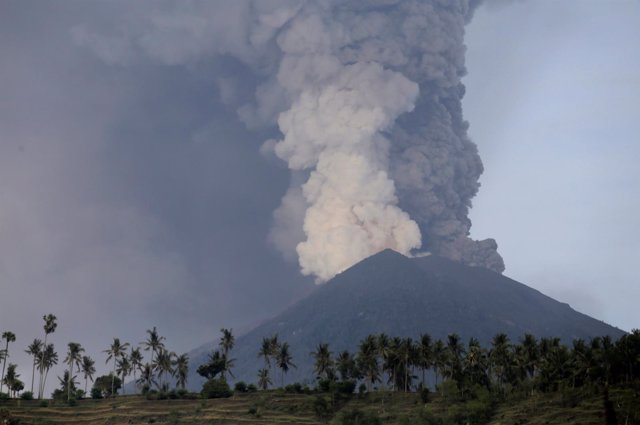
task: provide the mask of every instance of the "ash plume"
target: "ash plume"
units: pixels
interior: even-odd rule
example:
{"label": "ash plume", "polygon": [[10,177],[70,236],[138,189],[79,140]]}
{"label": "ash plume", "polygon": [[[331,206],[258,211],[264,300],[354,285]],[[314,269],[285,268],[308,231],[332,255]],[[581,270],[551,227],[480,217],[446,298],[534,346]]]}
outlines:
{"label": "ash plume", "polygon": [[[493,239],[475,241],[468,237],[471,223],[468,217],[471,200],[479,188],[478,180],[483,170],[476,146],[469,139],[460,104],[465,89],[460,80],[464,74],[464,27],[473,13],[473,6],[464,1],[385,1],[363,6],[362,2],[338,3],[323,6],[306,4],[279,34],[277,41],[283,53],[277,79],[290,101],[289,107],[279,115],[278,124],[284,137],[274,144],[275,153],[294,170],[310,170],[308,180],[289,191],[276,214],[276,230],[272,235],[275,241],[286,228],[279,220],[291,205],[307,204],[303,224],[305,238],[295,246],[303,274],[312,274],[323,280],[382,248],[392,248],[406,255],[419,248],[453,259],[503,272],[504,264]],[[292,251],[290,245],[279,247],[284,251]],[[304,198],[291,202],[295,195]]]}
{"label": "ash plume", "polygon": [[[291,0],[235,1],[207,3],[189,2],[161,6],[150,14],[146,9],[128,19],[136,24],[118,36],[100,37],[79,26],[73,34],[78,44],[88,46],[110,63],[128,63],[140,50],[150,58],[169,65],[188,64],[207,58],[233,58],[253,73],[254,80],[248,83],[233,74],[218,78],[221,99],[249,128],[278,134],[263,144],[262,151],[276,156],[291,169],[291,185],[274,214],[274,224],[268,239],[288,258],[297,258],[303,274],[315,276],[320,283],[381,249],[391,248],[408,256],[422,250],[502,273],[504,265],[494,240],[473,241],[469,236],[471,224],[468,215],[483,167],[475,144],[469,140],[461,106],[464,89],[464,29],[480,0],[435,0],[307,1]],[[248,84],[253,93],[250,99],[240,93]],[[118,46],[119,55],[105,50],[104,46]]]}

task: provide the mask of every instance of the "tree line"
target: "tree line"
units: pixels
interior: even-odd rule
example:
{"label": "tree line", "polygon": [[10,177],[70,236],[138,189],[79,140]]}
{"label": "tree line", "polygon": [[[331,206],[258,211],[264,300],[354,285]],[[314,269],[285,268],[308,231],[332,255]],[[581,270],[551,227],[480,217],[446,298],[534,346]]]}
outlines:
{"label": "tree line", "polygon": [[[457,334],[451,334],[441,341],[423,333],[418,339],[397,337],[384,334],[368,335],[359,342],[356,352],[345,350],[334,353],[328,343],[321,342],[311,353],[317,386],[324,389],[339,382],[354,390],[359,383],[359,392],[382,390],[411,392],[429,390],[429,376],[435,390],[446,381],[446,385],[453,387],[463,396],[480,386],[499,394],[515,391],[528,393],[556,391],[561,385],[575,388],[592,385],[611,385],[630,382],[640,377],[640,330],[634,330],[614,342],[608,335],[587,340],[575,339],[570,346],[562,344],[560,338],[539,338],[527,333],[517,341],[511,341],[505,333],[496,334],[486,348],[474,337],[465,344]],[[78,342],[69,342],[63,363],[65,370],[53,397],[70,400],[87,394],[89,380],[94,382],[91,395],[95,397],[115,396],[120,388],[124,389],[127,377],[132,376],[137,391],[168,391],[171,383],[184,390],[188,380],[189,358],[187,354],[178,355],[166,349],[163,336],[154,327],[147,330],[147,339],[134,346],[115,337],[104,353],[112,372],[95,380],[95,362]],[[35,397],[43,399],[49,370],[60,361],[54,346],[47,338],[57,329],[57,317],[50,314],[43,316],[44,339],[35,338],[25,351],[33,358],[30,390],[22,394],[23,398]],[[264,362],[257,374],[255,389],[266,390],[274,386],[272,378],[279,371],[279,385],[284,388],[286,374],[292,368],[296,368],[289,344],[280,340],[277,334],[262,339],[256,357]],[[235,361],[230,354],[236,342],[232,330],[223,328],[218,346],[197,369],[197,373],[206,379],[208,384],[221,383],[226,386],[227,377],[235,378],[232,372]],[[6,345],[0,352],[1,368],[0,395],[5,387],[9,397],[16,397],[26,388],[12,362],[7,365],[10,343],[16,342],[16,335],[6,330],[1,336]],[[83,374],[85,390],[78,390],[77,374]],[[142,350],[150,353],[150,358],[145,360]]]}
{"label": "tree line", "polygon": [[[90,394],[95,397],[114,396],[120,388],[124,390],[127,377],[132,376],[136,389],[149,390],[155,386],[159,391],[168,389],[170,378],[175,380],[175,385],[183,390],[186,386],[189,368],[189,359],[187,354],[178,355],[166,349],[163,336],[154,327],[146,331],[148,336],[146,340],[135,346],[116,337],[104,352],[106,356],[106,364],[111,364],[112,370],[109,375],[100,377],[94,381],[96,371],[95,362],[86,352],[79,342],[69,342],[63,363],[66,367],[63,376],[59,377],[60,387],[54,391],[51,397],[70,400],[87,395],[89,381],[94,383]],[[30,390],[20,394],[25,388],[25,384],[19,377],[16,364],[6,362],[10,355],[9,344],[17,341],[14,332],[6,331],[1,335],[6,345],[0,352],[0,361],[2,361],[2,375],[0,375],[0,397],[7,388],[6,397],[15,397],[19,395],[25,399],[37,398],[43,399],[49,372],[60,360],[54,344],[48,341],[49,336],[56,331],[58,323],[55,314],[43,315],[44,339],[35,338],[25,351],[33,358]],[[84,379],[84,390],[79,390],[76,373],[80,373]],[[150,359],[146,361],[141,350],[150,352]]]}

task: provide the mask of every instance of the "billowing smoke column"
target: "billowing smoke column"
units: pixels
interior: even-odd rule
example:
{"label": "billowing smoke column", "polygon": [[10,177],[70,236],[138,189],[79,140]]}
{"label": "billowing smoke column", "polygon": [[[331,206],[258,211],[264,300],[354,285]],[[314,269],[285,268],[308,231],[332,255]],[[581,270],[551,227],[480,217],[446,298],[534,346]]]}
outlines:
{"label": "billowing smoke column", "polygon": [[[469,238],[470,222],[468,214],[483,168],[475,145],[467,138],[467,125],[462,116],[461,99],[464,94],[464,28],[479,0],[232,0],[211,2],[188,2],[154,3],[158,9],[149,11],[145,2],[128,20],[134,23],[119,37],[99,37],[80,25],[71,33],[78,43],[92,48],[106,63],[123,64],[133,60],[139,50],[154,59],[170,65],[186,64],[206,58],[232,58],[252,74],[249,83],[236,75],[218,78],[222,103],[236,109],[239,116],[250,128],[261,127],[273,132],[276,122],[278,136],[264,143],[263,151],[275,154],[292,169],[291,185],[275,213],[270,240],[286,257],[298,259],[303,273],[324,281],[362,259],[387,247],[408,255],[421,250],[502,272],[504,265],[494,240],[475,241]],[[235,93],[248,86],[256,89],[251,101],[234,99]]]}
{"label": "billowing smoke column", "polygon": [[[303,4],[280,31],[276,41],[282,52],[276,84],[283,88],[289,107],[277,117],[282,139],[268,143],[292,170],[307,171],[303,178],[297,177],[275,215],[276,223],[271,239],[285,252],[295,248],[303,274],[314,274],[321,282],[381,249],[392,248],[406,255],[419,248],[469,264],[483,266],[502,273],[504,265],[494,240],[475,241],[469,238],[470,221],[467,213],[479,186],[478,180],[483,170],[476,146],[467,138],[467,124],[462,117],[461,104],[464,88],[460,80],[464,73],[464,27],[473,12],[467,1],[417,1],[323,2]],[[305,233],[296,235],[289,227],[301,222]]]}

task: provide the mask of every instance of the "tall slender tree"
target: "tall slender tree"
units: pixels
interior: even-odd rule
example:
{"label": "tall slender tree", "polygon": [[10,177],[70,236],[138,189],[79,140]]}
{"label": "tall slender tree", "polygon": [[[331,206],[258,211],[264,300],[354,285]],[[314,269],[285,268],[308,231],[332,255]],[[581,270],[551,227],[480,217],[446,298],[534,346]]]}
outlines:
{"label": "tall slender tree", "polygon": [[176,384],[183,389],[186,387],[187,380],[188,376],[189,364],[189,358],[187,354],[182,354],[176,357],[174,364],[175,366]]}
{"label": "tall slender tree", "polygon": [[115,395],[114,388],[115,384],[116,368],[116,364],[118,359],[126,355],[126,351],[129,347],[129,343],[121,343],[119,338],[114,338],[113,342],[107,350],[103,351],[108,354],[106,361],[106,363],[113,359],[112,385],[111,393],[113,397]]}
{"label": "tall slender tree", "polygon": [[[43,316],[44,324],[43,329],[44,327],[45,336],[43,346],[44,348],[41,353],[41,365],[46,365],[44,357],[48,348],[47,341],[48,335],[56,331],[57,325],[57,317],[52,314],[48,314]],[[46,368],[40,369],[40,378],[38,398],[41,399],[43,395],[44,391],[44,384],[46,379],[44,376],[45,371],[48,372],[48,368],[44,367]],[[56,364],[57,362],[57,353],[56,355]],[[53,344],[51,348],[53,351]]]}
{"label": "tall slender tree", "polygon": [[155,359],[155,355],[162,349],[164,349],[164,342],[165,338],[159,335],[155,326],[154,326],[152,330],[147,330],[148,339],[141,344],[145,346],[145,351],[151,350],[151,363],[153,363]]}
{"label": "tall slender tree", "polygon": [[154,369],[158,372],[158,376],[160,380],[161,390],[167,390],[167,385],[163,378],[165,375],[174,376],[173,362],[173,358],[175,355],[175,353],[170,352],[163,348],[156,355],[155,361],[152,365]]}
{"label": "tall slender tree", "polygon": [[371,391],[374,383],[379,381],[380,373],[377,354],[378,350],[377,338],[373,335],[368,335],[364,340],[360,342],[359,349],[356,358],[357,367],[367,380],[367,391]]}
{"label": "tall slender tree", "polygon": [[40,392],[41,396],[43,396],[47,378],[49,372],[52,367],[58,363],[58,355],[56,351],[53,343],[49,343],[43,349],[41,358],[39,360],[38,368],[42,377],[41,388]]}
{"label": "tall slender tree", "polygon": [[87,392],[87,385],[89,378],[93,383],[93,376],[96,371],[95,364],[94,360],[88,356],[82,356],[81,370],[84,376],[85,382],[85,395]]}
{"label": "tall slender tree", "polygon": [[219,345],[221,348],[224,355],[228,357],[230,350],[234,347],[235,343],[235,338],[233,334],[231,329],[222,328],[221,330],[222,336]]}
{"label": "tall slender tree", "polygon": [[38,357],[40,356],[43,348],[43,343],[41,339],[35,338],[31,344],[27,348],[26,353],[33,356],[32,369],[32,375],[31,392],[33,396],[34,385],[35,371]]}
{"label": "tall slender tree", "polygon": [[126,377],[130,374],[131,370],[131,365],[129,361],[129,357],[126,354],[119,357],[117,361],[117,365],[116,372],[120,378],[121,375],[121,378],[123,394],[125,394],[125,383]]}
{"label": "tall slender tree", "polygon": [[79,343],[74,342],[70,342],[68,345],[68,349],[67,354],[63,362],[67,364],[70,378],[68,381],[67,392],[67,401],[71,400],[71,383],[74,377],[73,372],[74,366],[80,368],[82,360],[81,354],[84,350]]}
{"label": "tall slender tree", "polygon": [[433,353],[432,340],[430,334],[423,334],[420,336],[419,355],[418,365],[422,372],[422,386],[426,388],[425,374],[427,370],[431,368],[433,359]]}
{"label": "tall slender tree", "polygon": [[281,370],[281,386],[284,387],[284,377],[288,370],[292,367],[296,368],[297,367],[294,363],[291,355],[289,345],[287,342],[283,342],[280,346],[280,349],[277,355],[276,361],[277,365]]}
{"label": "tall slender tree", "polygon": [[[6,363],[7,359],[9,355],[8,347],[10,342],[15,342],[17,336],[13,332],[9,331],[5,331],[2,335],[2,339],[6,340],[6,345],[4,351],[3,367],[2,371],[2,375],[0,375],[0,392],[2,392],[3,383]],[[9,388],[10,391],[10,385]]]}
{"label": "tall slender tree", "polygon": [[332,358],[332,353],[329,349],[329,345],[326,343],[319,343],[315,351],[309,354],[314,358],[314,371],[318,379],[331,379],[334,375],[333,366],[334,368],[334,361]]}
{"label": "tall slender tree", "polygon": [[4,376],[2,380],[2,383],[7,385],[9,395],[15,397],[16,390],[21,382],[18,378],[20,375],[16,373],[17,364],[10,363]]}
{"label": "tall slender tree", "polygon": [[137,371],[141,371],[143,364],[143,360],[144,360],[139,348],[135,348],[131,347],[131,352],[129,356],[129,360],[131,365],[131,369],[133,373],[134,382],[136,383],[136,393],[137,391]]}
{"label": "tall slender tree", "polygon": [[269,369],[265,368],[263,368],[258,371],[258,387],[263,390],[267,390],[269,386],[273,383],[272,382],[269,375]]}

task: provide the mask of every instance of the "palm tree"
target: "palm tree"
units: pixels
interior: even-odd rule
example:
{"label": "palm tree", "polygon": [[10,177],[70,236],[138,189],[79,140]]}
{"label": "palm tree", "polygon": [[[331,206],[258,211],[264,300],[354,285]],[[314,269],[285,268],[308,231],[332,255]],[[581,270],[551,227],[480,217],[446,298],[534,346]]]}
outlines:
{"label": "palm tree", "polygon": [[107,358],[105,363],[108,363],[112,358],[113,360],[112,387],[111,392],[112,396],[116,394],[114,392],[114,388],[116,369],[116,363],[118,359],[126,355],[126,351],[129,346],[129,343],[122,344],[118,338],[114,338],[112,343],[108,349],[103,351],[108,354]]}
{"label": "palm tree", "polygon": [[166,384],[162,378],[166,374],[172,376],[174,375],[173,362],[173,358],[175,355],[175,353],[169,352],[163,348],[157,353],[154,363],[152,365],[154,369],[158,372],[158,376],[160,380],[160,384],[163,390],[166,389]]}
{"label": "palm tree", "polygon": [[37,361],[38,356],[40,356],[43,345],[43,342],[37,338],[35,338],[25,351],[29,355],[33,356],[32,374],[31,392],[33,396],[33,392],[35,373],[35,369]]}
{"label": "palm tree", "polygon": [[287,342],[283,342],[280,346],[280,349],[277,355],[276,361],[277,365],[281,370],[281,386],[284,387],[284,376],[288,371],[292,367],[296,368],[296,365],[292,361],[292,357],[289,350],[289,345]]}
{"label": "palm tree", "polygon": [[258,370],[258,387],[263,390],[267,390],[269,385],[273,383],[272,382],[269,376],[269,370],[265,368]]}
{"label": "palm tree", "polygon": [[155,325],[152,330],[148,330],[146,331],[149,335],[148,339],[141,344],[145,346],[145,351],[151,350],[152,357],[151,358],[151,363],[154,363],[155,354],[164,348],[164,342],[165,338],[159,335],[157,331]]}
{"label": "palm tree", "polygon": [[340,374],[340,378],[343,382],[353,378],[357,377],[356,363],[353,355],[346,350],[343,350],[338,356],[336,360],[336,368]]}
{"label": "palm tree", "polygon": [[317,347],[316,351],[310,353],[310,355],[314,357],[314,371],[318,379],[330,379],[334,374],[333,370],[334,362],[332,358],[332,353],[329,349],[329,345],[326,343],[320,343]]}
{"label": "palm tree", "polygon": [[41,397],[43,395],[46,384],[46,380],[48,376],[48,373],[51,368],[58,363],[58,355],[53,345],[55,344],[51,343],[46,345],[42,351],[42,355],[37,366],[43,379],[42,378],[40,393]]}
{"label": "palm tree", "polygon": [[420,339],[418,365],[421,369],[422,373],[422,386],[425,387],[426,386],[425,377],[425,372],[431,367],[433,354],[432,340],[430,334],[421,334]]}
{"label": "palm tree", "polygon": [[6,384],[8,389],[10,396],[13,391],[13,388],[19,380],[18,378],[20,375],[16,373],[16,364],[10,363],[7,371],[6,375],[4,375],[2,380],[2,384]]}
{"label": "palm tree", "polygon": [[[376,355],[382,359],[382,371],[387,370],[392,366],[393,361],[392,357],[393,353],[392,354],[391,340],[386,334],[382,333],[377,336],[376,341]],[[393,374],[389,373],[389,377]]]}
{"label": "palm tree", "polygon": [[446,373],[448,377],[459,382],[461,381],[462,365],[462,358],[464,354],[464,348],[459,336],[456,333],[447,335],[447,349],[448,359]]}
{"label": "palm tree", "polygon": [[122,376],[122,386],[123,394],[125,394],[125,382],[126,376],[130,375],[131,369],[131,365],[129,359],[127,355],[123,355],[118,359],[117,364],[116,372],[118,376]]}
{"label": "palm tree", "polygon": [[[49,314],[42,317],[45,323],[43,327],[45,332],[45,336],[43,346],[45,348],[42,352],[40,361],[41,365],[45,365],[45,360],[44,358],[46,349],[48,348],[47,341],[48,335],[56,331],[57,325],[57,318],[54,314]],[[43,369],[40,369],[40,376],[39,391],[38,398],[41,399],[43,395],[44,389],[44,385],[46,378],[45,376],[43,380],[43,375],[45,371],[44,367]],[[56,364],[57,362],[57,353],[56,355]],[[48,368],[46,370],[48,373]]]}
{"label": "palm tree", "polygon": [[223,355],[227,356],[230,350],[234,347],[235,339],[232,333],[232,329],[221,328],[222,335],[221,340],[219,344],[222,349]]}
{"label": "palm tree", "polygon": [[488,385],[488,379],[486,373],[487,364],[485,351],[481,346],[479,342],[476,338],[471,338],[468,344],[468,346],[464,360],[464,377],[470,381],[470,386],[476,385],[481,385],[485,386]]}
{"label": "palm tree", "polygon": [[507,335],[503,333],[498,333],[492,340],[492,348],[489,355],[492,367],[492,369],[495,373],[499,389],[502,390],[505,381],[511,364],[511,349]]}
{"label": "palm tree", "polygon": [[[73,370],[75,364],[80,367],[82,359],[81,354],[84,350],[79,343],[74,342],[70,342],[68,345],[68,350],[64,363],[68,364],[69,370],[69,376],[73,378]],[[71,387],[71,378],[68,382],[67,393],[67,400],[70,401]]]}
{"label": "palm tree", "polygon": [[266,367],[270,369],[271,365],[271,363],[270,359],[272,355],[272,348],[271,339],[268,337],[263,337],[261,346],[258,355],[259,359],[260,357],[264,358],[265,364]]}
{"label": "palm tree", "polygon": [[[6,340],[6,345],[4,351],[3,367],[2,371],[2,375],[0,375],[0,392],[2,391],[6,362],[6,361],[9,356],[8,347],[10,342],[15,342],[16,338],[16,336],[13,332],[9,331],[5,331],[2,335],[2,339]],[[10,387],[9,385],[9,389],[10,391]]]}
{"label": "palm tree", "polygon": [[373,335],[368,335],[360,344],[356,360],[358,368],[367,379],[367,383],[368,391],[370,392],[374,383],[379,381],[379,366],[377,356],[377,338]]}
{"label": "palm tree", "polygon": [[183,390],[186,386],[187,381],[189,366],[189,358],[187,354],[182,354],[176,358],[175,363],[175,371],[177,378],[177,386],[180,386]]}
{"label": "palm tree", "polygon": [[132,346],[131,352],[129,356],[129,360],[131,365],[131,369],[133,373],[134,380],[137,384],[137,379],[136,372],[142,368],[143,362],[143,357],[141,353],[139,348],[133,348]]}
{"label": "palm tree", "polygon": [[141,377],[135,382],[139,385],[144,386],[147,388],[151,388],[152,384],[153,385],[159,386],[155,380],[154,375],[154,371],[152,365],[146,362],[141,369]]}
{"label": "palm tree", "polygon": [[438,339],[435,343],[433,349],[433,355],[432,366],[434,370],[435,380],[435,385],[437,390],[438,383],[439,371],[443,371],[445,367],[446,363],[446,350],[443,341]]}
{"label": "palm tree", "polygon": [[82,356],[81,370],[85,379],[85,395],[87,392],[87,385],[90,378],[93,383],[93,375],[96,371],[95,364],[94,360],[87,356]]}

